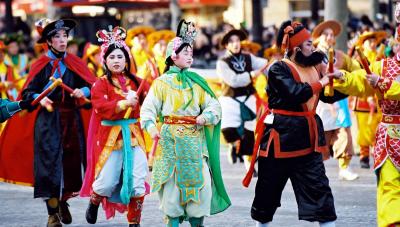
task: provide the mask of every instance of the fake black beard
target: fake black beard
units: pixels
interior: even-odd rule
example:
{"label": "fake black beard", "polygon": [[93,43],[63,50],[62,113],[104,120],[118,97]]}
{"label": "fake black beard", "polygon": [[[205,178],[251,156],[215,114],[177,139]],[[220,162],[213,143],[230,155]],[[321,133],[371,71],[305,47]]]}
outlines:
{"label": "fake black beard", "polygon": [[301,51],[297,51],[295,55],[294,60],[300,65],[304,67],[308,67],[315,66],[321,63],[323,60],[325,56],[325,54],[319,51],[315,51],[309,56],[305,56]]}

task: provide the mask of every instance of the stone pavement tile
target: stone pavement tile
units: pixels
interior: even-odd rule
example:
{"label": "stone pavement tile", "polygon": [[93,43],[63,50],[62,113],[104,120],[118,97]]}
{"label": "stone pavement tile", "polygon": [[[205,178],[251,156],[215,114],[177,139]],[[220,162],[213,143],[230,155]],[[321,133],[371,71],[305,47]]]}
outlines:
{"label": "stone pavement tile", "polygon": [[[333,191],[338,218],[336,227],[355,227],[376,226],[376,180],[372,170],[359,169],[358,164],[358,157],[355,157],[352,163],[353,170],[361,176],[358,180],[351,182],[338,181],[338,169],[336,160],[329,160],[325,163],[328,177]],[[206,218],[205,226],[212,227],[251,227],[256,225],[250,216],[250,208],[254,194],[255,178],[247,189],[240,184],[245,173],[243,164],[230,165],[227,161],[225,152],[221,152],[221,159],[223,175],[227,189],[233,204],[229,209],[222,213]],[[0,226],[8,227],[15,226],[29,227],[36,226],[41,227],[45,226],[47,219],[45,204],[39,199],[32,199],[33,193],[32,188],[0,183]],[[276,227],[296,226],[301,227],[317,227],[318,223],[310,223],[303,221],[298,221],[297,214],[297,206],[290,182],[288,182],[282,196],[281,206],[277,211],[271,226]],[[84,216],[88,201],[88,198],[75,198],[70,201],[70,207],[73,218],[73,223],[65,226],[75,227],[104,226],[127,226],[125,215],[117,213],[115,219],[106,220],[102,209],[99,209],[98,223],[94,225],[87,224]],[[162,214],[158,209],[158,200],[157,195],[150,195],[145,198],[142,220],[142,227],[164,227]],[[189,227],[188,222],[181,226]]]}

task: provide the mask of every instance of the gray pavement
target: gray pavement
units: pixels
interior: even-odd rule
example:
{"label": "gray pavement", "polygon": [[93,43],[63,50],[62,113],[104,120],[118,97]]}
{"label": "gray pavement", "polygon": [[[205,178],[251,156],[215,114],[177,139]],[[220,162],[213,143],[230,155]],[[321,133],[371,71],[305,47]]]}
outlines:
{"label": "gray pavement", "polygon": [[[335,204],[338,217],[336,226],[340,227],[344,226],[363,227],[376,226],[376,180],[372,170],[359,169],[357,156],[352,160],[352,166],[355,172],[359,174],[360,178],[352,182],[345,182],[338,179],[338,172],[337,161],[330,159],[325,163],[328,175],[335,199]],[[231,165],[227,162],[225,150],[221,154],[221,162],[223,171],[223,175],[227,189],[232,201],[232,205],[229,209],[222,213],[206,218],[205,226],[222,227],[251,226],[255,226],[254,222],[251,218],[249,213],[254,194],[254,190],[256,179],[254,178],[249,188],[245,188],[241,185],[241,181],[245,174],[244,167],[242,163]],[[0,183],[0,226],[5,226],[9,227],[14,226],[46,226],[47,216],[45,205],[40,199],[33,199],[33,189],[29,187],[25,187],[2,183]],[[289,181],[282,196],[281,206],[278,210],[271,225],[273,227],[281,227],[292,226],[307,227],[318,226],[318,223],[311,223],[303,221],[298,221],[297,214],[297,207],[292,188]],[[117,213],[115,218],[110,220],[106,220],[102,209],[99,209],[99,217],[96,225],[90,225],[86,223],[84,216],[88,201],[88,198],[75,198],[70,201],[70,209],[73,216],[73,223],[67,226],[127,226],[126,222],[125,215]],[[142,227],[164,227],[162,214],[158,209],[158,202],[156,194],[145,197],[144,209],[142,217]],[[186,222],[183,226],[189,226]]]}

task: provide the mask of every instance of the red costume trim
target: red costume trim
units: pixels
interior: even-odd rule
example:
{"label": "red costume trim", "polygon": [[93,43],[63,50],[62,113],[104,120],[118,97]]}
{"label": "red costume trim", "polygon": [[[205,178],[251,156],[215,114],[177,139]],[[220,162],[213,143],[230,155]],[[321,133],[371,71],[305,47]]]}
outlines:
{"label": "red costume trim", "polygon": [[395,124],[400,124],[400,116],[398,115],[391,115],[383,114],[382,119],[382,123]]}
{"label": "red costume trim", "polygon": [[[319,137],[318,130],[315,118],[313,117],[311,118],[307,118],[308,123],[309,127],[310,137],[310,141],[312,148],[319,152],[324,152],[328,150],[328,148],[325,144],[325,146],[318,146],[318,141]],[[295,80],[298,82],[302,82],[298,73],[294,66],[290,64],[292,62],[286,61],[285,61],[289,67]],[[306,104],[302,104],[303,110],[305,110],[305,112],[307,112],[311,111],[315,113],[316,109],[319,99],[319,93],[316,93],[316,98],[313,105],[313,109],[309,110]]]}
{"label": "red costume trim", "polygon": [[390,89],[392,82],[392,80],[386,78],[380,77],[377,83],[376,88],[378,88],[379,91],[383,94],[384,94]]}
{"label": "red costume trim", "polygon": [[[30,113],[22,112],[13,116],[8,122],[0,138],[0,181],[33,186],[34,182],[33,171],[34,127],[39,108]],[[73,55],[67,54],[64,59],[67,68],[73,71],[83,79],[90,84],[93,84],[96,78],[90,71],[81,59]],[[26,82],[22,88],[26,88],[29,83],[51,60],[50,58],[43,54],[40,58],[33,63]],[[87,110],[82,110],[81,114],[84,125],[86,136],[87,130],[88,120],[90,117],[90,112]],[[18,100],[22,98],[20,94]]]}
{"label": "red costume trim", "polygon": [[291,37],[289,39],[289,49],[293,49],[293,48],[298,46],[307,40],[311,38],[311,35],[309,31],[305,28],[302,29],[302,30],[295,34]]}
{"label": "red costume trim", "polygon": [[319,93],[322,89],[323,87],[321,83],[319,82],[314,82],[316,83],[312,83],[311,86],[313,93],[314,94],[315,94]]}
{"label": "red costume trim", "polygon": [[[271,141],[271,136],[274,141],[274,156],[277,158],[288,158],[300,156],[305,155],[314,151],[323,152],[327,151],[327,146],[319,146],[318,143],[319,138],[317,124],[315,118],[315,112],[316,108],[319,98],[319,93],[314,93],[313,89],[313,93],[317,96],[313,104],[313,109],[309,110],[306,103],[302,104],[303,112],[296,112],[284,110],[272,110],[273,113],[289,116],[302,116],[306,118],[308,123],[309,128],[310,142],[311,146],[308,148],[299,150],[291,151],[281,151],[280,146],[279,137],[279,133],[276,131],[270,134],[270,139]],[[302,82],[299,74],[296,69],[292,64],[294,64],[288,61],[284,61],[290,69],[295,80],[300,83]],[[267,150],[262,152],[263,155],[268,156],[269,148],[267,146]],[[320,85],[322,90],[322,85],[318,82]],[[313,85],[317,88],[319,86]]]}
{"label": "red costume trim", "polygon": [[140,224],[141,218],[142,209],[143,209],[144,196],[140,196],[142,197],[135,197],[131,198],[130,202],[128,206],[127,219],[129,224]]}
{"label": "red costume trim", "polygon": [[[123,96],[119,95],[120,88],[116,88],[108,82],[107,78],[103,75],[92,88],[92,97],[93,101],[104,95],[115,101],[112,105],[106,105],[111,109],[103,109],[103,111],[98,112],[93,108],[94,112],[91,117],[89,127],[87,141],[87,166],[85,176],[80,193],[80,197],[88,197],[93,193],[92,186],[96,176],[96,166],[105,148],[106,142],[113,127],[103,126],[101,124],[101,120],[104,119],[116,120],[123,119],[125,112],[123,111],[117,114],[114,112],[118,101],[123,99]],[[115,216],[116,211],[123,213],[128,209],[128,206],[121,203],[117,203],[111,202],[104,198],[101,202],[106,214],[106,218],[108,219]],[[107,86],[103,89],[113,89],[113,91],[108,94],[96,94],[95,90],[102,86]],[[140,103],[142,102],[149,88],[148,84],[145,82],[142,92],[139,97]],[[138,106],[133,109],[131,114],[131,118],[139,118],[139,108]],[[133,81],[129,80],[130,84],[130,89],[137,91],[138,87]],[[146,195],[149,190],[148,184],[146,182]],[[136,77],[135,77],[141,85],[142,80]],[[141,128],[138,126],[131,126],[131,131],[133,127]],[[111,97],[112,93],[114,97]],[[137,138],[139,144],[139,138]],[[143,135],[141,135],[142,139]]]}
{"label": "red costume trim", "polygon": [[170,117],[172,116],[168,116],[164,117],[164,123],[167,124],[196,124],[196,117],[194,116],[178,116]]}
{"label": "red costume trim", "polygon": [[[319,140],[318,130],[315,118],[315,110],[318,103],[319,98],[318,87],[322,87],[319,90],[321,90],[323,86],[318,82],[319,85],[314,85],[316,90],[313,89],[313,94],[318,95],[313,104],[313,109],[309,110],[306,104],[302,104],[303,112],[297,112],[282,110],[275,110],[277,109],[270,110],[274,113],[290,116],[303,116],[307,118],[309,129],[310,137],[310,141],[311,147],[305,149],[294,151],[286,152],[281,150],[280,146],[279,133],[275,129],[271,129],[270,134],[267,145],[267,150],[258,150],[265,130],[264,120],[270,111],[264,112],[261,117],[257,122],[255,133],[255,143],[252,156],[250,167],[245,177],[242,182],[242,185],[246,187],[250,184],[254,170],[254,166],[258,156],[264,157],[268,157],[269,149],[272,142],[274,143],[274,154],[276,158],[287,158],[296,157],[308,154],[314,152],[314,151],[323,152],[327,151],[328,147],[326,146],[318,146],[318,138]],[[292,73],[293,77],[297,82],[301,82],[301,79],[296,69],[292,65],[285,61]]]}
{"label": "red costume trim", "polygon": [[255,144],[253,148],[253,152],[250,167],[245,177],[242,182],[242,185],[246,187],[249,185],[253,176],[254,168],[255,163],[258,157],[259,148],[264,132],[265,128],[264,121],[266,117],[270,112],[267,108],[266,111],[260,115],[262,116],[257,121],[255,132]]}

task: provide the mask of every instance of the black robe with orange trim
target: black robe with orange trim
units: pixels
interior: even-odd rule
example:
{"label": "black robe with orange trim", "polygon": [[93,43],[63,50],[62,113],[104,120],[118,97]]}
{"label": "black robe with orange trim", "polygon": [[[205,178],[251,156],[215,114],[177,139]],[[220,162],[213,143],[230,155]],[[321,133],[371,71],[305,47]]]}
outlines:
{"label": "black robe with orange trim", "polygon": [[[325,96],[321,85],[318,81],[320,76],[318,70],[314,67],[316,78],[311,82],[305,82],[300,78],[299,73],[293,66],[284,61],[279,61],[272,65],[268,74],[268,85],[267,90],[269,107],[274,113],[273,124],[264,124],[265,128],[260,145],[260,155],[278,158],[287,158],[305,155],[315,151],[323,151],[327,149],[324,134],[323,124],[319,116],[315,112],[316,103],[320,100],[329,103],[333,103],[347,96],[335,90],[333,98]],[[307,106],[307,102],[313,102],[312,107]],[[304,79],[312,75],[303,75]],[[274,149],[269,149],[272,145]],[[308,115],[308,117],[302,115]]]}
{"label": "black robe with orange trim", "polygon": [[[26,185],[34,185],[34,197],[59,197],[63,186],[64,192],[78,192],[82,182],[82,165],[84,161],[87,122],[90,117],[88,110],[80,109],[81,105],[59,86],[48,96],[54,103],[54,112],[49,112],[43,108],[38,108],[32,112],[15,115],[8,123],[0,139],[0,181]],[[63,60],[67,68],[62,77],[63,82],[72,88],[90,87],[95,82],[96,78],[78,57],[67,54]],[[34,93],[40,93],[49,80],[52,69],[51,59],[44,55],[33,64],[22,94],[23,99],[32,97]]]}

